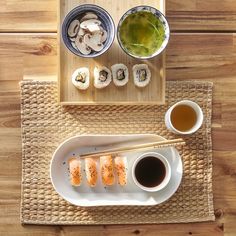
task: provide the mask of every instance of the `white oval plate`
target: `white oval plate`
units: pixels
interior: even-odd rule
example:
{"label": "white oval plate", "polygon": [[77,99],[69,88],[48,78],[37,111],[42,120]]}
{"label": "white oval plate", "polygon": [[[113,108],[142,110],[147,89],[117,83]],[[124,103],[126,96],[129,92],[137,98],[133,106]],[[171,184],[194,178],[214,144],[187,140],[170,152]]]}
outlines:
{"label": "white oval plate", "polygon": [[92,188],[87,185],[84,170],[82,176],[83,180],[81,186],[77,187],[72,187],[69,180],[68,159],[72,156],[78,156],[83,153],[88,152],[92,152],[100,150],[109,149],[112,147],[118,147],[157,141],[165,139],[163,137],[156,135],[150,135],[92,135],[76,136],[68,139],[61,144],[54,153],[51,161],[50,170],[50,175],[52,183],[57,193],[68,202],[78,206],[94,206],[117,205],[154,205],[159,204],[167,200],[175,193],[181,182],[183,170],[181,157],[175,148],[152,149],[152,151],[160,153],[167,158],[171,167],[171,178],[167,186],[163,189],[157,192],[146,192],[137,187],[133,181],[131,174],[132,165],[136,157],[140,156],[143,152],[124,153],[123,155],[127,157],[128,167],[128,178],[127,184],[124,188],[115,183],[114,186],[106,187],[101,183],[100,174],[96,187]]}

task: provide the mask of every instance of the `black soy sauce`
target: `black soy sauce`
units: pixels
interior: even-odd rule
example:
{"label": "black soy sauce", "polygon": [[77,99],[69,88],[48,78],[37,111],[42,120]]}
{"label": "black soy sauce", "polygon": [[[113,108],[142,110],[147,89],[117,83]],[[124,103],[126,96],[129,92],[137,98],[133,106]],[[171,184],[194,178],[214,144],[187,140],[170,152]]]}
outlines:
{"label": "black soy sauce", "polygon": [[138,182],[142,185],[146,187],[155,187],[162,183],[166,175],[166,171],[165,166],[162,161],[157,158],[152,156],[149,156],[144,158],[139,161],[135,168],[135,176]]}

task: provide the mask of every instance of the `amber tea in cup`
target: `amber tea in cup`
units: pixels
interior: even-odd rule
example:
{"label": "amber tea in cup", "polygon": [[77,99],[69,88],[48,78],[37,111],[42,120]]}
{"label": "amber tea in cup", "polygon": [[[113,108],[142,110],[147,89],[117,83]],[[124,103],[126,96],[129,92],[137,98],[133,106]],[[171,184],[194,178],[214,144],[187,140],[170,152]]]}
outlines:
{"label": "amber tea in cup", "polygon": [[165,123],[168,129],[173,132],[179,134],[191,134],[195,132],[199,129],[202,124],[203,120],[203,113],[200,107],[197,103],[188,100],[184,100],[179,102],[178,102],[169,108],[165,116]]}
{"label": "amber tea in cup", "polygon": [[183,132],[190,130],[195,124],[197,120],[197,115],[195,111],[192,107],[182,104],[184,105],[179,105],[174,108],[171,113],[171,122],[174,127],[178,130],[182,131]]}

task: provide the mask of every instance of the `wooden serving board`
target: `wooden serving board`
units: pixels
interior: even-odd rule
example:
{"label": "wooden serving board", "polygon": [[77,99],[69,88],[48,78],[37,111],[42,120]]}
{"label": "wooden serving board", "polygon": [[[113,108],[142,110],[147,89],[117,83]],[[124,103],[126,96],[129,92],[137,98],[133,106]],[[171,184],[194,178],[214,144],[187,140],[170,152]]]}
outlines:
{"label": "wooden serving board", "polygon": [[[61,35],[61,25],[66,14],[75,7],[81,4],[95,4],[101,6],[109,12],[117,26],[119,20],[124,13],[131,8],[140,5],[149,5],[158,9],[165,14],[165,0],[149,0],[145,1],[139,0],[122,0],[118,1],[106,0],[96,0],[92,1],[80,0],[59,0],[58,41],[59,39],[59,66],[58,70],[59,90],[59,102],[63,105],[83,105],[106,104],[115,104],[119,105],[124,104],[128,105],[143,104],[164,104],[165,100],[165,53],[162,54],[150,60],[141,60],[135,59],[125,54],[120,47],[116,38],[115,39],[111,48],[106,53],[99,57],[93,59],[91,58],[82,58],[75,55],[68,50],[64,45]],[[115,63],[122,63],[128,66],[129,72],[129,83],[123,87],[117,87],[112,83],[107,87],[103,89],[96,89],[93,84],[93,70],[96,65],[103,65],[109,68]],[[132,67],[135,64],[140,64],[145,62],[150,68],[152,75],[151,81],[147,87],[143,88],[136,87],[133,82]],[[72,83],[71,76],[75,69],[80,67],[88,67],[90,71],[90,87],[85,91],[78,90]]]}

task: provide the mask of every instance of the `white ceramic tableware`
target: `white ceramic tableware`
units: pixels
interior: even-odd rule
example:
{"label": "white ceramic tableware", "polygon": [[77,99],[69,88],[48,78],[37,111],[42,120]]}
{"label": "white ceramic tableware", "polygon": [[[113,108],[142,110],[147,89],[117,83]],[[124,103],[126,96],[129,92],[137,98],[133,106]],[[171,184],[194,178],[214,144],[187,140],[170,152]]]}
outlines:
{"label": "white ceramic tableware", "polygon": [[[141,5],[143,6],[136,6],[128,10],[121,18],[118,24],[117,29],[117,36],[118,42],[123,51],[130,56],[134,57],[135,58],[143,60],[150,59],[161,54],[166,47],[169,41],[170,35],[170,28],[167,20],[165,16],[157,9],[153,7],[149,6],[145,6]],[[120,36],[120,29],[123,23],[128,16],[138,12],[147,12],[151,13],[157,18],[158,18],[164,29],[164,38],[162,43],[160,47],[152,54],[148,56],[146,56],[136,55],[131,52],[124,46]]]}
{"label": "white ceramic tableware", "polygon": [[[50,170],[50,175],[52,184],[57,193],[68,202],[78,206],[94,206],[117,205],[154,205],[159,204],[167,200],[175,193],[179,186],[181,181],[183,170],[181,158],[177,150],[173,147],[151,150],[165,156],[171,168],[171,177],[169,182],[166,187],[157,192],[149,192],[141,190],[134,182],[132,176],[132,166],[137,157],[141,156],[144,152],[135,152],[123,153],[127,158],[127,164],[128,168],[127,173],[127,184],[123,187],[122,187],[116,183],[112,186],[103,186],[100,173],[98,176],[98,182],[96,186],[92,188],[86,182],[85,172],[82,173],[82,182],[81,186],[75,187],[70,184],[68,165],[68,159],[72,156],[78,157],[80,154],[90,152],[106,150],[106,149],[122,147],[129,145],[136,145],[144,143],[155,142],[163,140],[165,139],[163,137],[156,135],[141,135],[88,135],[76,136],[68,139],[61,143],[54,153],[51,161]],[[82,169],[84,169],[84,164],[82,160]]]}
{"label": "white ceramic tableware", "polygon": [[[192,101],[188,100],[183,100],[181,101],[176,103],[170,107],[167,111],[165,115],[165,124],[167,128],[167,129],[176,134],[188,135],[193,133],[197,131],[201,126],[203,122],[203,114],[202,110],[198,104]],[[174,108],[180,105],[186,105],[191,107],[196,113],[197,118],[195,124],[192,128],[187,131],[181,131],[176,129],[173,125],[171,121],[171,114]]]}
{"label": "white ceramic tableware", "polygon": [[[154,152],[147,152],[138,157],[135,161],[132,167],[132,176],[135,184],[143,190],[146,191],[151,192],[155,192],[160,190],[164,188],[169,183],[171,176],[171,168],[169,163],[167,159],[162,155],[158,153]],[[145,158],[147,158],[148,157],[154,157],[158,159],[164,164],[165,170],[165,176],[161,183],[158,185],[154,187],[148,187],[144,186],[138,182],[138,181],[135,174],[135,169],[138,163]]]}

